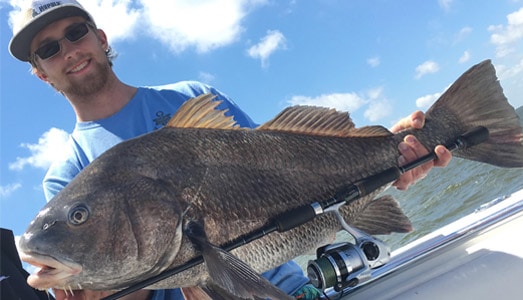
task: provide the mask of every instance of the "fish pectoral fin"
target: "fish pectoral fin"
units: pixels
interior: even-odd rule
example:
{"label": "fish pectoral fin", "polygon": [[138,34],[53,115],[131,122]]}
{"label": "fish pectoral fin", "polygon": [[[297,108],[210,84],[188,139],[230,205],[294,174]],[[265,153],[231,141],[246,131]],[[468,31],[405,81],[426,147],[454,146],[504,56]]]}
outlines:
{"label": "fish pectoral fin", "polygon": [[212,244],[208,241],[202,226],[194,222],[190,222],[187,226],[186,234],[197,249],[201,252],[211,280],[206,288],[206,292],[214,299],[275,299],[290,300],[294,299],[262,277],[248,265],[230,253]]}
{"label": "fish pectoral fin", "polygon": [[372,235],[379,234],[389,234],[392,232],[399,232],[403,233],[412,231],[412,225],[408,217],[404,214],[397,201],[390,195],[385,195],[381,197],[370,201],[367,205],[350,224],[367,233]]}

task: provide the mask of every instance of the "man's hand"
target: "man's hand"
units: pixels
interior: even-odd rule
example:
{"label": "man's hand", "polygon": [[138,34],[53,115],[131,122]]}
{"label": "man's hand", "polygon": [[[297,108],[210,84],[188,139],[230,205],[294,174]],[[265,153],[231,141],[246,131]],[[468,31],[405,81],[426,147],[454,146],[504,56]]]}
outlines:
{"label": "man's hand", "polygon": [[[425,177],[432,167],[443,167],[447,166],[453,156],[447,148],[439,144],[435,149],[435,153],[437,157],[435,161],[428,162],[405,173],[397,180],[392,184],[399,190],[406,190],[408,186]],[[404,139],[398,146],[401,155],[398,159],[398,164],[401,166],[416,159],[428,154],[428,150],[412,135],[407,135]],[[412,128],[420,129],[424,126],[425,118],[424,112],[416,111],[409,116],[402,119],[390,129],[394,133],[395,133],[405,129]]]}

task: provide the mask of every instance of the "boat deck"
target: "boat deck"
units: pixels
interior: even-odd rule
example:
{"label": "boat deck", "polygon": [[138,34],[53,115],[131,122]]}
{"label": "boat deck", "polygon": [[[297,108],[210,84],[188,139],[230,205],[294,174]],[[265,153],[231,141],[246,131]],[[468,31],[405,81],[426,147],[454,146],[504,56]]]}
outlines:
{"label": "boat deck", "polygon": [[[437,299],[523,299],[523,242],[520,235],[523,231],[523,189],[504,199],[497,199],[475,212],[405,246],[393,252],[390,263],[372,272],[374,279],[345,293],[343,299],[355,300],[360,299],[422,299],[426,300]],[[331,294],[329,299],[338,299],[339,295]]]}

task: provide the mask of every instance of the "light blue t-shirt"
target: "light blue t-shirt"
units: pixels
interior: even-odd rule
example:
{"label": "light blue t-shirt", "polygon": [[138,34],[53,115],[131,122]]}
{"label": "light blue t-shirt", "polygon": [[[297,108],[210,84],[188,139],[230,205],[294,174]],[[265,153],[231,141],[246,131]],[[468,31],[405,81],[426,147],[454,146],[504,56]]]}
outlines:
{"label": "light blue t-shirt", "polygon": [[[211,93],[217,96],[216,99],[223,101],[218,108],[223,109],[228,109],[227,115],[232,115],[239,126],[253,128],[257,126],[229,97],[208,85],[194,81],[185,81],[156,88],[139,88],[134,96],[126,106],[112,116],[100,120],[85,122],[77,122],[74,131],[70,136],[64,158],[53,163],[44,178],[43,185],[47,202],[51,199],[73,179],[80,171],[101,154],[113,146],[123,141],[151,132],[164,126],[187,99],[206,93]],[[262,274],[267,279],[287,293],[292,293],[308,282],[301,269],[297,264],[292,261]],[[153,300],[174,300],[183,299],[178,288],[170,290],[158,290],[154,292]]]}

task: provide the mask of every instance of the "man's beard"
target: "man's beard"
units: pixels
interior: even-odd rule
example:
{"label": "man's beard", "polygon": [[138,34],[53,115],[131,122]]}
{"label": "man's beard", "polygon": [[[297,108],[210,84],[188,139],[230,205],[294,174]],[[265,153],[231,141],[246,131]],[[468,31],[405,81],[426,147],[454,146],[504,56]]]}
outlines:
{"label": "man's beard", "polygon": [[82,82],[72,81],[68,82],[71,83],[61,91],[67,95],[72,95],[80,97],[88,97],[94,95],[99,92],[108,84],[110,71],[110,67],[108,63],[100,63],[96,61],[92,60],[93,66],[97,71],[83,79]]}

